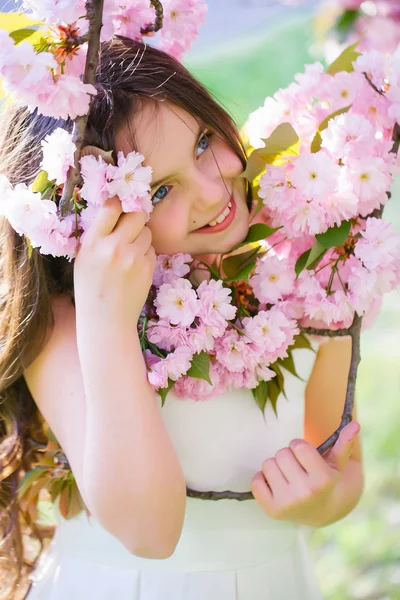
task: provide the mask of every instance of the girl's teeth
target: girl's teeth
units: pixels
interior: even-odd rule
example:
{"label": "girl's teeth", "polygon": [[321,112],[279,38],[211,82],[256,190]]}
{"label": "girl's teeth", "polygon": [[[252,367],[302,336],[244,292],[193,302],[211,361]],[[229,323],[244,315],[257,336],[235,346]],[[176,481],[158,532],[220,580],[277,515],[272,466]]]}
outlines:
{"label": "girl's teeth", "polygon": [[222,222],[228,215],[230,211],[232,205],[230,201],[227,207],[219,217],[215,220],[208,223],[209,226],[213,227],[218,224]]}

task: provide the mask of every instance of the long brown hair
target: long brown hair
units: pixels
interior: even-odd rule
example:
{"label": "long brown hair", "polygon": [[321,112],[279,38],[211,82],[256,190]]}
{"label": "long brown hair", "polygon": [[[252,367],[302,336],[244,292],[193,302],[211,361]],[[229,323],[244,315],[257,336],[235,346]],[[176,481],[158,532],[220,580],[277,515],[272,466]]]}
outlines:
{"label": "long brown hair", "polygon": [[[7,551],[9,555],[11,546],[17,562],[22,563],[22,552],[18,529],[15,495],[18,471],[35,414],[34,404],[23,378],[24,370],[38,354],[52,325],[51,298],[53,294],[68,294],[73,297],[73,264],[62,258],[43,256],[34,250],[30,259],[27,241],[12,229],[4,219],[0,224],[0,435],[4,439],[0,446],[0,509],[12,526],[5,529],[0,518],[0,584],[2,580],[1,558],[5,549],[1,542],[14,531],[14,546],[9,544]],[[97,95],[93,98],[86,135],[85,144],[97,146],[107,151],[114,151],[114,135],[127,121],[127,117],[140,108],[141,102],[153,101],[156,107],[159,101],[167,100],[190,113],[225,140],[245,164],[245,153],[233,121],[204,88],[182,65],[165,53],[139,42],[120,37],[102,44],[96,79]],[[72,131],[72,122],[52,119],[20,107],[5,110],[0,128],[0,173],[4,173],[13,185],[19,182],[31,183],[40,170],[42,140],[59,126]]]}

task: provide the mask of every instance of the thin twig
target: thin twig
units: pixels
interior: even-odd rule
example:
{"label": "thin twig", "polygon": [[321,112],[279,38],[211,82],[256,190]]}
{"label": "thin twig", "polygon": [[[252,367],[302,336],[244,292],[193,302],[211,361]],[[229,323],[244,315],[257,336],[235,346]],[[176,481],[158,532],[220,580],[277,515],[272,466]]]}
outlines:
{"label": "thin twig", "polygon": [[188,497],[196,498],[204,500],[211,500],[215,501],[225,499],[231,499],[240,501],[254,499],[252,492],[241,492],[225,491],[221,492],[211,491],[202,492],[187,488],[186,491]]}
{"label": "thin twig", "polygon": [[341,422],[338,428],[326,441],[317,448],[318,452],[322,455],[330,449],[336,442],[342,429],[349,423],[352,421],[352,417],[354,406],[355,391],[358,367],[361,359],[360,344],[360,339],[362,319],[357,313],[355,313],[352,325],[347,331],[351,335],[352,341],[351,359],[348,378],[345,403],[341,420]]}
{"label": "thin twig", "polygon": [[381,90],[375,85],[365,71],[363,74],[365,77],[370,86],[380,95],[385,96],[385,93]]}
{"label": "thin twig", "polygon": [[[87,16],[89,23],[88,40],[88,48],[83,79],[83,83],[95,84],[95,77],[98,60],[100,43],[100,33],[102,26],[102,20],[104,0],[86,0],[86,5]],[[81,183],[81,179],[79,162],[88,120],[88,114],[77,117],[74,122],[73,133],[73,141],[76,147],[74,155],[74,165],[70,170],[65,184],[60,202],[60,212],[61,216],[65,216],[73,212],[73,193],[76,185]]]}
{"label": "thin twig", "polygon": [[144,35],[150,33],[159,31],[162,28],[163,24],[164,15],[163,6],[160,0],[150,0],[150,3],[154,8],[156,12],[156,16],[154,24],[150,24],[145,28],[141,28],[141,34]]}

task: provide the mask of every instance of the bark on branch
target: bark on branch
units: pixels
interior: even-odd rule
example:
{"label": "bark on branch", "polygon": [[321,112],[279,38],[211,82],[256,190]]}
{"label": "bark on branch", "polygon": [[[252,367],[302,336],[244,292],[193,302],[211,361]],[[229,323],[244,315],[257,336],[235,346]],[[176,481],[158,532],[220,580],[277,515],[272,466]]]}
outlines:
{"label": "bark on branch", "polygon": [[[102,26],[102,20],[104,0],[86,0],[85,4],[86,8],[87,18],[89,22],[89,29],[85,40],[88,39],[88,48],[83,78],[83,82],[94,85],[99,53],[100,41],[100,34]],[[75,118],[72,137],[76,148],[74,155],[74,166],[70,168],[60,201],[60,214],[64,217],[73,212],[73,194],[75,187],[81,183],[81,179],[79,162],[88,120],[88,114]]]}

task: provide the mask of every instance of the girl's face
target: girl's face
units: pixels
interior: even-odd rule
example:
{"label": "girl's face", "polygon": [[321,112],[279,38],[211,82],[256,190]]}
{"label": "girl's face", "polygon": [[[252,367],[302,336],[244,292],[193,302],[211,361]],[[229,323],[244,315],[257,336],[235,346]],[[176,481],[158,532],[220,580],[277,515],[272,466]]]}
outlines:
{"label": "girl's face", "polygon": [[249,226],[249,211],[246,204],[245,180],[238,175],[244,170],[240,159],[222,138],[211,131],[201,128],[194,117],[182,109],[165,102],[156,110],[151,103],[144,103],[141,111],[132,117],[129,127],[124,128],[116,135],[116,150],[126,153],[132,151],[132,137],[129,131],[134,131],[136,148],[145,158],[144,164],[152,167],[152,195],[154,208],[148,224],[153,236],[153,245],[157,254],[170,254],[186,252],[194,256],[212,253],[226,253],[245,239]]}

